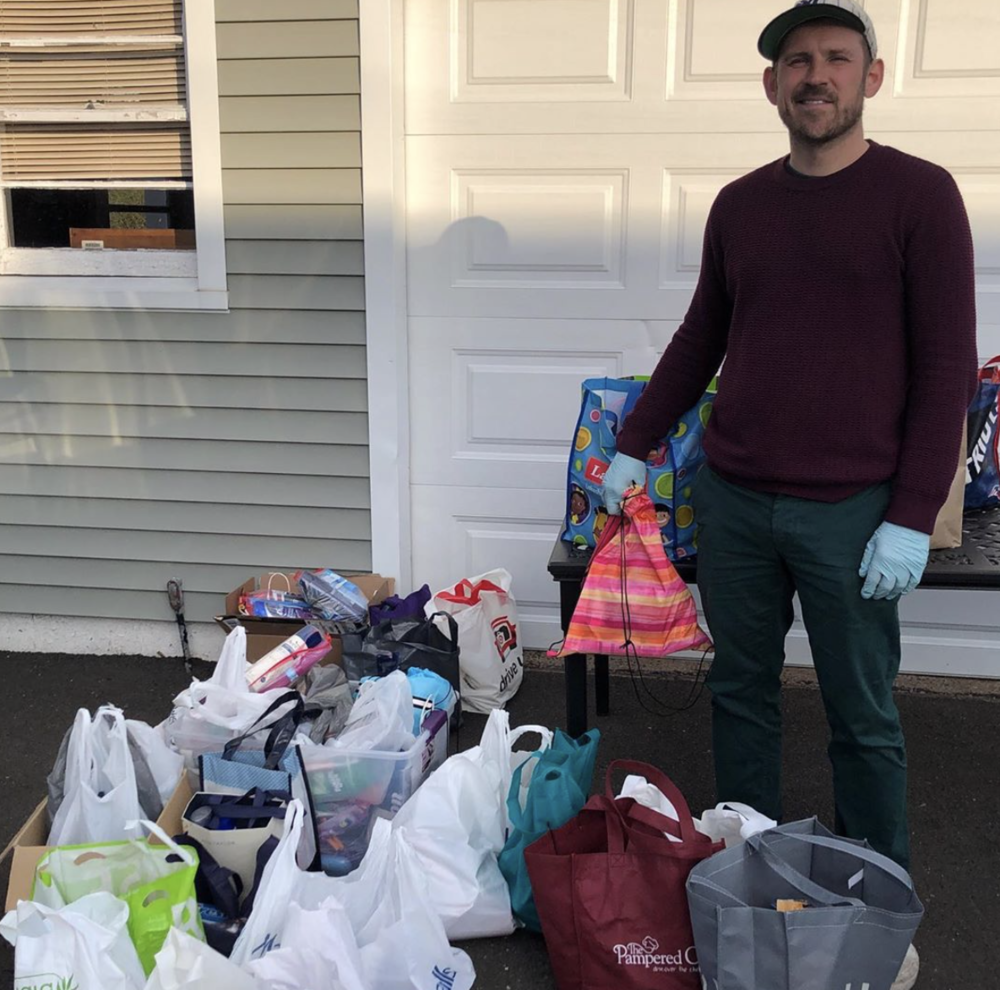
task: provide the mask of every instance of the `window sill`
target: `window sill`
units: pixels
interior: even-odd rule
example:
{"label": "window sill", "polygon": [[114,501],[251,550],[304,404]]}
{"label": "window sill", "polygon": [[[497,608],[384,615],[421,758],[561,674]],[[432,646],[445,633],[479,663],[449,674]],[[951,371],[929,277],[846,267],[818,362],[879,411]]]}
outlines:
{"label": "window sill", "polygon": [[80,278],[64,277],[3,276],[0,280],[0,309],[40,309],[103,310],[228,311],[228,292],[224,289],[201,289],[196,278],[92,277]]}

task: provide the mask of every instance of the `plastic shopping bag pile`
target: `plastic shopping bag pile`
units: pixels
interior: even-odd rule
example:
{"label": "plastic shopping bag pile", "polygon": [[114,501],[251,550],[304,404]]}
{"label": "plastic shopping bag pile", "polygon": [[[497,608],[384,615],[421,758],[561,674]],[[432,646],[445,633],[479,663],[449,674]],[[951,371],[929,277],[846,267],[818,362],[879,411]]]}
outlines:
{"label": "plastic shopping bag pile", "polygon": [[[471,958],[453,941],[510,935],[520,926],[544,935],[558,990],[605,986],[633,990],[798,990],[806,986],[890,986],[923,913],[908,875],[864,844],[830,835],[815,819],[778,826],[743,804],[723,803],[695,818],[678,787],[655,766],[612,761],[601,792],[591,793],[600,740],[597,729],[575,738],[541,724],[513,727],[502,705],[523,676],[508,574],[491,571],[416,604],[405,599],[352,644],[350,665],[314,668],[293,683],[260,693],[250,683],[244,628],[231,631],[211,679],[191,682],[158,727],[130,720],[113,705],[76,713],[48,780],[48,847],[13,846],[12,909],[0,921],[0,934],[14,946],[15,986],[94,990],[471,990],[476,976]],[[616,645],[643,655],[708,644],[686,591],[667,561],[645,495],[628,498],[623,526],[608,525],[567,638],[567,651]],[[477,745],[449,755],[450,728],[461,716],[456,683],[473,706],[490,709]],[[463,635],[480,653],[458,667],[458,646]],[[631,620],[620,624],[623,591]],[[612,785],[616,771],[628,772],[620,789]]]}

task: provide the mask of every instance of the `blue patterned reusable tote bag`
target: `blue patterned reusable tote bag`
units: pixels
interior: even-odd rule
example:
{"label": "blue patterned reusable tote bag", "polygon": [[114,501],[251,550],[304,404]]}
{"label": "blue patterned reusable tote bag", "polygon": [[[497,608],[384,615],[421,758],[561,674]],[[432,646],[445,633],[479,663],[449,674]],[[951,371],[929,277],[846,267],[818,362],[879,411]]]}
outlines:
{"label": "blue patterned reusable tote bag", "polygon": [[[596,378],[585,380],[582,386],[583,400],[569,463],[567,508],[562,539],[577,545],[594,547],[607,520],[601,491],[604,475],[617,450],[616,439],[619,428],[634,407],[646,384],[646,378]],[[704,460],[702,441],[717,389],[717,380],[713,380],[699,402],[679,419],[672,433],[660,441],[647,456],[647,490],[653,502],[667,555],[673,561],[694,555],[697,548],[695,517],[691,501],[693,480]]]}
{"label": "blue patterned reusable tote bag", "polygon": [[969,444],[964,509],[978,509],[1000,504],[1000,406],[1000,355],[986,363],[980,371],[978,389],[968,412],[968,440]]}

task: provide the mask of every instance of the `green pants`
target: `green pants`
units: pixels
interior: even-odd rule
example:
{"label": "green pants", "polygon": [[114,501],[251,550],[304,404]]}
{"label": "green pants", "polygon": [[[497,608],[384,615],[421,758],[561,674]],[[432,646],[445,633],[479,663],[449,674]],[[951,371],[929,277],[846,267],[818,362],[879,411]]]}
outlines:
{"label": "green pants", "polygon": [[877,485],[838,503],[825,503],[788,496],[759,493],[728,483],[705,466],[698,476],[693,499],[698,525],[698,583],[716,653],[708,679],[713,708],[713,742],[718,800],[742,801],[773,818],[781,820],[781,722],[780,683],[786,636],[793,622],[793,596],[797,591],[831,734],[828,752],[833,769],[837,833],[868,840],[874,848],[908,868],[909,848],[906,808],[906,762],[904,740],[891,689],[901,661],[897,602],[862,599],[858,570],[867,541],[882,521],[889,501],[889,485]]}

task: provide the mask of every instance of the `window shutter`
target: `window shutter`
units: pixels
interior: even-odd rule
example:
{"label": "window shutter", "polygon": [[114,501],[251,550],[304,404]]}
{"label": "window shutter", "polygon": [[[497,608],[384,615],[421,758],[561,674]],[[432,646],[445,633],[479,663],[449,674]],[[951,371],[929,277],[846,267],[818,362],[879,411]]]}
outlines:
{"label": "window shutter", "polygon": [[0,49],[0,106],[20,108],[59,108],[86,109],[119,105],[185,105],[186,97],[183,51],[179,45],[168,48],[152,48],[110,52],[100,49],[44,52]]}
{"label": "window shutter", "polygon": [[192,174],[190,140],[187,128],[174,125],[113,125],[33,124],[25,124],[9,128],[0,135],[0,160],[5,181],[59,181],[88,179],[111,180],[135,179],[147,185],[150,180],[188,180]]}
{"label": "window shutter", "polygon": [[[46,119],[64,123],[8,121],[0,134],[0,177],[8,186],[28,182],[134,180],[148,186],[158,180],[190,180],[192,172],[182,31],[182,0],[0,0],[0,110],[46,111]],[[139,124],[106,120],[110,112],[136,109],[171,111],[171,122]],[[98,109],[105,119],[88,121],[86,113]]]}
{"label": "window shutter", "polygon": [[182,0],[0,0],[0,37],[45,37],[95,35],[180,35],[182,23]]}

